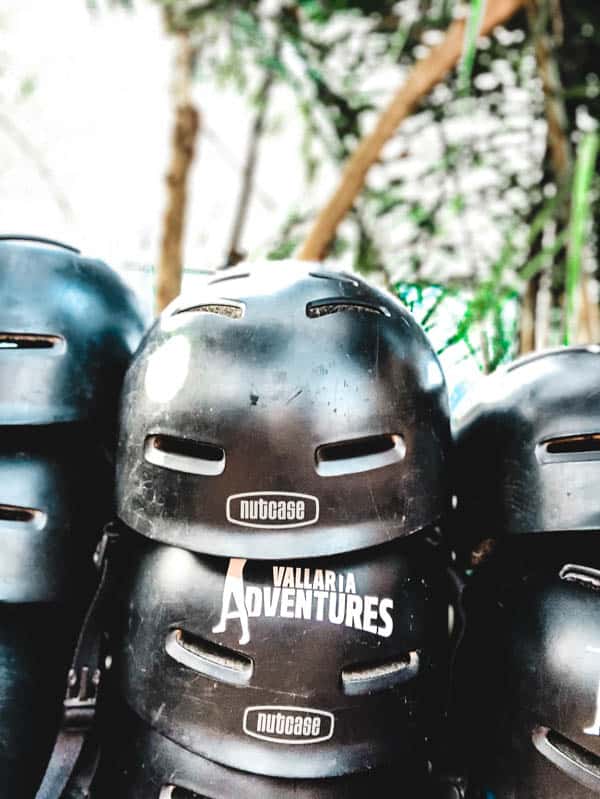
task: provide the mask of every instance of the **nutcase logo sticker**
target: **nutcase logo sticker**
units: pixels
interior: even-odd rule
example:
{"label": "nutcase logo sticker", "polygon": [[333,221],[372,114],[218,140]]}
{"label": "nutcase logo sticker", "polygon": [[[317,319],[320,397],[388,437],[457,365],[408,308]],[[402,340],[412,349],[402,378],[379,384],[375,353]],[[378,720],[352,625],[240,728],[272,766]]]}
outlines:
{"label": "nutcase logo sticker", "polygon": [[246,708],[243,719],[243,730],[248,736],[263,740],[286,745],[313,744],[329,740],[333,735],[335,721],[332,713],[316,709],[291,706],[269,706],[265,705]]}
{"label": "nutcase logo sticker", "polygon": [[284,529],[306,526],[316,523],[319,517],[319,501],[315,496],[298,493],[265,491],[238,494],[228,497],[226,505],[226,517],[230,523],[242,526],[255,528]]}

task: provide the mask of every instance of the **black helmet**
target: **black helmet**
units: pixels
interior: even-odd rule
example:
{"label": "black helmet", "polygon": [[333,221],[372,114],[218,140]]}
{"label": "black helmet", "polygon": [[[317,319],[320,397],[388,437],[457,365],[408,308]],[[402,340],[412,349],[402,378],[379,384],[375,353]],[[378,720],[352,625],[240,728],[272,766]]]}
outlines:
{"label": "black helmet", "polygon": [[352,276],[319,271],[319,266],[293,262],[244,265],[208,280],[194,300],[175,299],[146,337],[128,373],[123,391],[117,489],[118,514],[132,529],[162,542],[220,556],[263,558],[314,557],[366,547],[409,534],[434,522],[446,508],[446,456],[449,437],[446,389],[440,365],[426,337],[399,301]]}
{"label": "black helmet", "polygon": [[600,479],[600,349],[596,347],[569,347],[540,353],[522,358],[484,380],[469,402],[469,408],[460,415],[455,428],[455,476],[458,499],[457,534],[462,538],[490,538],[520,533],[600,529],[600,503],[597,496]]}
{"label": "black helmet", "polygon": [[459,710],[473,740],[467,744],[472,762],[473,781],[480,791],[472,797],[492,795],[498,799],[567,799],[590,799],[600,794],[600,559],[594,547],[581,541],[568,555],[560,554],[564,547],[546,538],[529,547],[526,557],[520,552],[518,575],[510,574],[505,564],[496,570],[495,585],[490,588],[490,572],[472,600],[473,617],[478,617],[465,640],[470,660],[470,672],[465,682],[471,697]]}
{"label": "black helmet", "polygon": [[229,768],[195,754],[158,733],[128,710],[121,709],[108,721],[105,733],[107,747],[97,791],[93,795],[101,799],[117,796],[121,799],[233,799],[252,799],[256,797],[263,799],[363,799],[371,791],[383,799],[399,796],[399,786],[403,787],[402,797],[429,797],[427,772],[417,771],[417,764],[409,764],[405,769],[382,768],[338,778],[300,780],[269,777]]}
{"label": "black helmet", "polygon": [[82,258],[76,250],[47,240],[0,236],[0,420],[3,425],[41,425],[59,422],[87,421],[103,429],[113,427],[121,381],[132,354],[140,340],[144,325],[133,295],[117,274],[102,262]]}
{"label": "black helmet", "polygon": [[231,767],[262,774],[290,778],[332,777],[388,764],[425,764],[430,756],[429,742],[440,722],[445,689],[448,650],[448,597],[445,568],[439,552],[420,536],[359,552],[329,558],[275,562],[216,558],[139,539],[135,545],[124,608],[127,619],[119,658],[123,695],[144,722],[188,750]]}
{"label": "black helmet", "polygon": [[53,602],[66,598],[88,582],[94,582],[92,554],[102,528],[111,512],[111,472],[99,449],[89,445],[79,429],[69,425],[58,425],[50,428],[37,428],[33,431],[16,428],[4,429],[0,449],[0,602]]}

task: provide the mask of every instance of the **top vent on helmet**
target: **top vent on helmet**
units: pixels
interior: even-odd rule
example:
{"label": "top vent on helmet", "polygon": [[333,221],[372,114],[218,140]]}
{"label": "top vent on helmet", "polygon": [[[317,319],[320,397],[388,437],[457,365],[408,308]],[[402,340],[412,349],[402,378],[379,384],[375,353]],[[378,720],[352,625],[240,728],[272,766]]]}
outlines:
{"label": "top vent on helmet", "polygon": [[330,299],[318,300],[307,303],[306,314],[309,318],[316,318],[340,312],[359,312],[376,314],[389,317],[390,313],[385,307],[373,304],[365,301],[341,298],[334,298]]}
{"label": "top vent on helmet", "polygon": [[213,285],[228,281],[241,279],[250,277],[250,273],[237,273],[229,274],[214,279],[209,281],[209,285]]}
{"label": "top vent on helmet", "polygon": [[210,303],[195,305],[187,307],[178,308],[174,311],[174,315],[186,313],[208,313],[223,316],[234,319],[239,319],[243,317],[245,309],[244,305],[236,302],[229,301],[221,303]]}

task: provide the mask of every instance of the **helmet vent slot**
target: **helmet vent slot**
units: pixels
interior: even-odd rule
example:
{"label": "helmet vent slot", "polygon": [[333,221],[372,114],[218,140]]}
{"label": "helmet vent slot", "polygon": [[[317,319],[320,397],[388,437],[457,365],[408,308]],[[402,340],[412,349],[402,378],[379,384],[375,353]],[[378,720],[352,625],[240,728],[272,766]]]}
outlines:
{"label": "helmet vent slot", "polygon": [[178,628],[170,631],[167,636],[165,644],[165,650],[170,657],[182,665],[204,675],[208,678],[235,685],[246,685],[250,680],[253,673],[253,663],[252,659],[233,650],[218,645]]}
{"label": "helmet vent slot", "polygon": [[367,437],[341,442],[322,445],[317,448],[315,455],[317,473],[323,477],[337,476],[368,471],[397,463],[404,459],[406,452],[406,447],[402,435],[388,434]]}
{"label": "helmet vent slot", "polygon": [[201,795],[183,788],[173,785],[166,785],[161,788],[158,799],[210,799],[204,795]]}
{"label": "helmet vent slot", "polygon": [[577,584],[589,590],[600,591],[600,571],[586,566],[571,564],[565,564],[559,572],[560,579],[569,582]]}
{"label": "helmet vent slot", "polygon": [[209,285],[213,285],[228,281],[247,278],[250,277],[250,273],[246,272],[247,273],[239,273],[228,275],[223,276],[209,281]]}
{"label": "helmet vent slot", "polygon": [[583,460],[600,460],[600,433],[582,435],[566,436],[547,440],[539,444],[536,449],[537,458],[541,463],[568,462]]}
{"label": "helmet vent slot", "polygon": [[144,452],[145,460],[154,465],[171,470],[197,475],[210,476],[217,476],[223,473],[225,466],[225,451],[220,447],[206,443],[164,435],[150,435],[145,439]]}
{"label": "helmet vent slot", "polygon": [[5,505],[0,505],[0,526],[3,522],[13,524],[19,524],[36,529],[40,529],[44,527],[46,520],[46,514],[40,510],[17,506]]}
{"label": "helmet vent slot", "polygon": [[559,769],[575,781],[582,785],[595,791],[600,791],[600,757],[592,753],[554,730],[541,726],[534,729],[532,733],[532,741],[536,749]]}
{"label": "helmet vent slot", "polygon": [[228,302],[226,303],[207,303],[178,309],[174,315],[178,315],[184,313],[206,313],[223,316],[233,319],[239,319],[243,317],[245,309],[241,303]]}
{"label": "helmet vent slot", "polygon": [[420,660],[418,652],[412,651],[402,656],[383,662],[348,666],[341,670],[343,692],[348,695],[358,695],[393,688],[415,678],[419,672]]}
{"label": "helmet vent slot", "polygon": [[64,349],[65,345],[65,341],[61,336],[40,334],[2,332],[0,335],[0,349],[9,349],[14,350],[21,349]]}
{"label": "helmet vent slot", "polygon": [[345,298],[328,299],[309,302],[306,307],[306,315],[310,318],[317,318],[340,312],[352,312],[365,313],[386,316],[390,316],[389,311],[382,306],[378,306],[368,302],[360,300],[349,300]]}

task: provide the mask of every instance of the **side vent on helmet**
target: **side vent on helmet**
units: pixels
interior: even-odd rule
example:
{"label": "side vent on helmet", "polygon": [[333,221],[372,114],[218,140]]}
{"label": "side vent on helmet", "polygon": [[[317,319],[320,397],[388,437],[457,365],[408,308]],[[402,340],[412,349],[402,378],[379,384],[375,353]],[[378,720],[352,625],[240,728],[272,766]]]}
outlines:
{"label": "side vent on helmet", "polygon": [[559,572],[560,579],[568,582],[577,584],[589,590],[600,591],[600,571],[590,567],[572,564],[565,564]]}
{"label": "side vent on helmet", "polygon": [[223,316],[233,319],[239,319],[244,316],[245,308],[243,304],[231,301],[220,303],[209,303],[180,308],[175,311],[174,315],[186,313],[205,313]]}
{"label": "side vent on helmet", "polygon": [[62,336],[41,334],[2,332],[0,334],[0,349],[23,350],[55,349],[62,352],[65,348],[65,341]]}
{"label": "side vent on helmet", "polygon": [[173,785],[166,785],[161,788],[158,799],[210,799],[204,795],[201,795],[183,788]]}
{"label": "side vent on helmet", "polygon": [[253,663],[252,659],[230,649],[215,644],[181,629],[174,629],[168,633],[165,644],[165,650],[171,658],[186,667],[211,679],[234,685],[246,685],[250,680],[253,673]]}
{"label": "side vent on helmet", "polygon": [[534,729],[532,733],[532,742],[538,751],[559,769],[573,780],[595,792],[600,792],[600,758],[552,729],[540,726]]}
{"label": "side vent on helmet", "polygon": [[323,477],[336,476],[362,472],[391,465],[404,459],[406,452],[406,447],[402,435],[390,434],[365,437],[347,441],[322,445],[317,448],[315,455],[317,473]]}
{"label": "side vent on helmet", "polygon": [[341,677],[343,690],[346,695],[356,695],[365,694],[375,691],[387,690],[407,682],[416,677],[419,672],[420,660],[418,652],[412,651],[396,659],[383,662],[349,666],[342,669]]}
{"label": "side vent on helmet", "polygon": [[600,433],[559,437],[541,442],[536,448],[537,459],[542,463],[567,462],[579,461],[600,460]]}
{"label": "side vent on helmet", "polygon": [[309,302],[306,307],[306,315],[310,318],[317,318],[341,312],[353,312],[374,314],[390,317],[390,312],[383,306],[379,306],[365,301],[345,298],[335,298],[331,299],[322,299]]}
{"label": "side vent on helmet", "polygon": [[226,461],[225,452],[222,448],[210,444],[164,435],[151,435],[146,438],[144,446],[144,456],[146,461],[157,466],[175,471],[204,476],[217,476],[223,473]]}
{"label": "side vent on helmet", "polygon": [[12,525],[16,524],[23,525],[23,529],[31,529],[40,530],[45,526],[47,518],[46,514],[42,511],[35,509],[9,505],[0,505],[0,530],[4,522]]}

